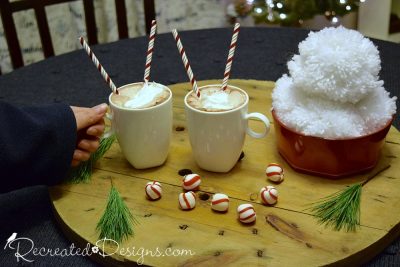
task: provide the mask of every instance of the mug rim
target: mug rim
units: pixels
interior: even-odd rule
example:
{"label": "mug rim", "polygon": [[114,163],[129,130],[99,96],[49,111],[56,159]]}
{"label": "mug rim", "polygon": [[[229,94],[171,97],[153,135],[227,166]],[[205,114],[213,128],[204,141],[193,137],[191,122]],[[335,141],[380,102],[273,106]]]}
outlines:
{"label": "mug rim", "polygon": [[[247,92],[245,90],[233,85],[228,85],[228,87],[231,87],[242,92],[245,96],[246,99],[245,99],[244,103],[237,107],[236,108],[224,111],[205,111],[197,109],[191,106],[187,103],[187,99],[192,92],[194,90],[190,90],[186,95],[184,99],[184,102],[185,106],[193,111],[205,114],[226,114],[236,112],[236,111],[241,109],[247,105],[249,101],[249,97]],[[208,85],[204,85],[199,87],[199,90],[208,87],[219,87],[223,84],[210,84]]]}
{"label": "mug rim", "polygon": [[[144,108],[130,108],[122,107],[116,104],[111,101],[111,96],[115,93],[113,92],[111,93],[108,98],[110,105],[121,110],[130,111],[137,111],[135,112],[141,111],[145,111],[157,108],[167,104],[172,98],[172,93],[171,89],[167,86],[163,84],[157,83],[161,85],[169,91],[169,96],[165,101],[158,105],[153,106]],[[129,83],[122,86],[118,87],[118,89],[122,89],[125,87],[131,86],[133,85],[144,84],[144,82],[135,82],[133,83]],[[151,83],[155,83],[153,82],[148,82]]]}

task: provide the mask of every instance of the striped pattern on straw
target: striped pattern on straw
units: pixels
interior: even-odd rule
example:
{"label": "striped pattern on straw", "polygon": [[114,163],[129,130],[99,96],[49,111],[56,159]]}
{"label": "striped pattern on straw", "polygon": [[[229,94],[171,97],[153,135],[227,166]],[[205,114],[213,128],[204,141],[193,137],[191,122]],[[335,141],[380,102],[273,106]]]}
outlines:
{"label": "striped pattern on straw", "polygon": [[80,37],[79,40],[82,46],[100,73],[105,81],[109,86],[114,93],[118,94],[118,90],[108,74],[107,73],[103,67],[86,42],[83,37]]}
{"label": "striped pattern on straw", "polygon": [[222,90],[226,90],[228,82],[228,80],[230,76],[231,68],[235,51],[235,50],[237,43],[238,36],[240,29],[240,24],[238,23],[236,23],[234,27],[234,29],[232,37],[228,55],[224,76],[222,84]]}
{"label": "striped pattern on straw", "polygon": [[152,20],[152,24],[150,33],[146,60],[145,66],[144,81],[147,82],[149,81],[150,77],[150,71],[152,59],[152,55],[154,50],[154,45],[156,29],[157,27],[156,20]]}
{"label": "striped pattern on straw", "polygon": [[172,32],[178,48],[180,54],[185,67],[187,74],[192,85],[192,88],[195,93],[197,97],[200,97],[200,92],[198,88],[197,83],[194,77],[194,75],[191,68],[184,49],[182,44],[178,33],[176,29],[175,28]]}

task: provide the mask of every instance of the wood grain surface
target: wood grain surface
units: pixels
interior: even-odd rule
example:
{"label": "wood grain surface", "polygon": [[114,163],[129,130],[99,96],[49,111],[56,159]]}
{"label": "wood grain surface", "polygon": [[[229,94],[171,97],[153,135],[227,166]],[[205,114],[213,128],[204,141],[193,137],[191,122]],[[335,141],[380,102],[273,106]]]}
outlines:
{"label": "wood grain surface", "polygon": [[[96,245],[98,237],[95,227],[104,210],[110,189],[110,177],[125,200],[129,208],[140,223],[135,228],[135,235],[119,244],[103,246],[104,242],[98,242],[102,253],[92,254],[93,259],[107,266],[132,265],[136,263],[154,266],[285,266],[358,265],[369,260],[381,251],[399,235],[400,209],[400,176],[399,171],[400,133],[393,127],[389,131],[378,167],[388,164],[392,167],[376,177],[363,188],[361,207],[361,225],[355,233],[337,232],[320,225],[305,209],[312,203],[349,185],[364,180],[369,174],[360,175],[339,180],[331,180],[298,173],[291,169],[277,152],[273,128],[265,139],[254,139],[247,135],[243,150],[245,155],[229,173],[221,174],[204,171],[197,167],[192,157],[185,119],[183,98],[190,88],[190,83],[169,85],[174,95],[174,123],[173,136],[168,158],[164,166],[143,170],[136,170],[124,159],[117,142],[97,164],[90,183],[73,185],[67,184],[51,188],[50,193],[56,217],[67,237],[78,246]],[[272,121],[270,111],[273,82],[249,80],[231,80],[230,84],[243,88],[250,95],[249,112],[262,112]],[[177,173],[183,169],[189,169],[202,176],[201,190],[197,194],[197,207],[190,211],[179,210],[178,195],[182,190],[182,177]],[[279,202],[272,207],[262,205],[258,193],[261,187],[271,184],[266,178],[265,169],[270,162],[279,162],[285,170],[285,181],[275,186],[279,192]],[[237,219],[236,207],[244,203],[252,203],[257,213],[256,223],[249,225],[241,224]],[[211,194],[220,192],[230,196],[230,209],[224,214],[213,212],[210,207]],[[161,182],[163,187],[163,197],[157,201],[146,200],[144,189],[146,183],[154,180]],[[249,123],[254,130],[262,130],[262,123],[255,120]],[[221,82],[215,80],[198,82],[201,85]]]}

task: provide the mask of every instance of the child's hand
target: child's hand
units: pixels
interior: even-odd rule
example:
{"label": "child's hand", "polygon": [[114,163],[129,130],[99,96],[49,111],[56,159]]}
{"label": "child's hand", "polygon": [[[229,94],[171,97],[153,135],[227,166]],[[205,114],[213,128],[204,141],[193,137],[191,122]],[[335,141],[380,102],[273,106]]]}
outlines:
{"label": "child's hand", "polygon": [[71,164],[71,166],[75,166],[79,165],[83,161],[87,161],[90,157],[91,153],[95,152],[99,145],[99,137],[103,134],[105,126],[103,118],[107,110],[107,104],[103,104],[90,108],[76,107],[70,106],[75,116],[76,121],[77,125],[77,143],[76,147]]}

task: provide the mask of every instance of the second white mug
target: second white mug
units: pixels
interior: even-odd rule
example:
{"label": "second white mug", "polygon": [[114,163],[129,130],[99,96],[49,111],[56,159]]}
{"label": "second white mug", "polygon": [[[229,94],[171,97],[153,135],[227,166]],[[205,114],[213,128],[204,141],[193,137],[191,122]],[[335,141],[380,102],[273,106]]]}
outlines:
{"label": "second white mug", "polygon": [[[193,92],[189,92],[184,98],[186,118],[187,120],[190,141],[194,158],[199,167],[205,170],[216,172],[228,172],[234,167],[238,160],[243,148],[246,133],[255,138],[261,138],[268,134],[270,127],[269,121],[267,117],[260,113],[248,113],[248,106],[249,98],[247,93],[243,90],[234,86],[228,86],[229,88],[240,91],[245,97],[245,101],[239,106],[231,110],[214,112],[204,111],[195,108],[189,105],[187,99]],[[248,127],[248,118],[255,118],[263,122],[265,126],[265,131],[261,133],[256,133]],[[202,89],[213,87],[220,88],[222,85],[208,85],[199,88],[201,94]]]}

